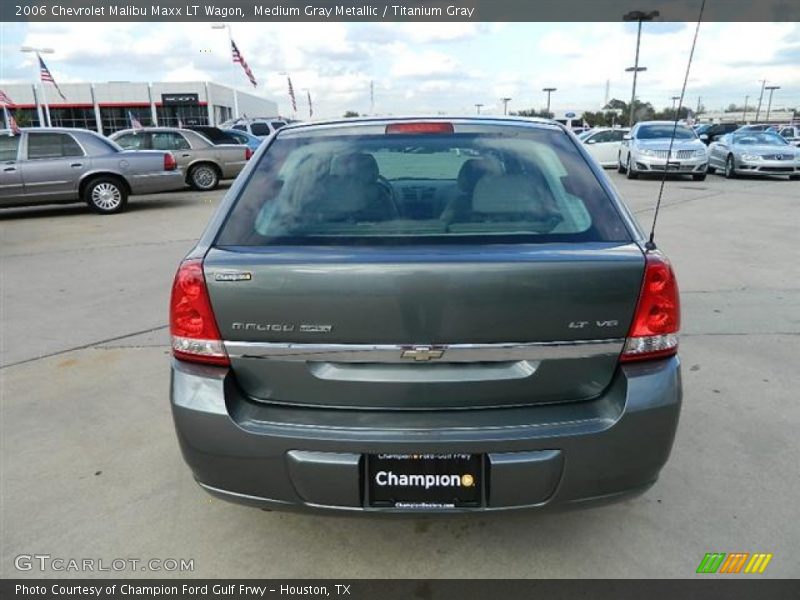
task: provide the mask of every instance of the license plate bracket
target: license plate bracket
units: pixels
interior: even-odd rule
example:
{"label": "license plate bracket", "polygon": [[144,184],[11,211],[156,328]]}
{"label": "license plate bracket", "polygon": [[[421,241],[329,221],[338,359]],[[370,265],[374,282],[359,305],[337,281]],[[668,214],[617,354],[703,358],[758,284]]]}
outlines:
{"label": "license plate bracket", "polygon": [[410,510],[433,509],[475,508],[483,505],[485,480],[484,456],[480,454],[451,454],[414,453],[410,454],[373,454],[365,456],[365,502],[368,507],[406,509]]}

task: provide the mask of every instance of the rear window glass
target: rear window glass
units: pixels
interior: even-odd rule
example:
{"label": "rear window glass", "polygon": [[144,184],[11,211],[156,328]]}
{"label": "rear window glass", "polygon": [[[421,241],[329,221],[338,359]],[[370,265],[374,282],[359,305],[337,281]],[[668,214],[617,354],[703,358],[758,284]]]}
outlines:
{"label": "rear window glass", "polygon": [[259,162],[232,209],[216,241],[219,246],[237,246],[300,244],[488,243],[564,241],[630,241],[630,236],[616,209],[571,139],[561,131],[508,128],[505,133],[461,134],[390,135],[278,137]]}
{"label": "rear window glass", "polygon": [[264,136],[270,134],[270,129],[267,123],[254,122],[250,124],[252,134],[258,136]]}

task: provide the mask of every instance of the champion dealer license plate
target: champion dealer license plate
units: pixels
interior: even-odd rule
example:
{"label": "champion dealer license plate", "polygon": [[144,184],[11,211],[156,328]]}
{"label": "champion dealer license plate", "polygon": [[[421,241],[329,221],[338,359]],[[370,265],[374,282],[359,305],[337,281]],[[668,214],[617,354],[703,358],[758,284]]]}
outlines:
{"label": "champion dealer license plate", "polygon": [[377,454],[366,456],[367,491],[367,502],[369,506],[411,509],[477,507],[481,505],[483,497],[483,456],[478,454]]}

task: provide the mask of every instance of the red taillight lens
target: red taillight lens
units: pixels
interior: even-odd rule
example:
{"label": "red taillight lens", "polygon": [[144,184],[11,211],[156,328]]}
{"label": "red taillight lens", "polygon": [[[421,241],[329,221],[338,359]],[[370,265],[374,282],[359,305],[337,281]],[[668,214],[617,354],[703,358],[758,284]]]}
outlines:
{"label": "red taillight lens", "polygon": [[187,260],[180,265],[173,284],[170,305],[170,327],[173,355],[180,360],[227,366],[230,362],[221,339],[213,313],[203,272],[201,260]]}
{"label": "red taillight lens", "polygon": [[386,125],[385,134],[397,134],[401,133],[408,134],[422,134],[445,133],[450,134],[454,133],[454,128],[452,123],[446,122],[412,122],[408,123],[394,123]]}
{"label": "red taillight lens", "polygon": [[245,160],[249,160],[253,155],[253,151],[251,148],[247,147],[245,149]]}
{"label": "red taillight lens", "polygon": [[172,171],[176,169],[177,165],[175,157],[168,151],[164,156],[164,171]]}
{"label": "red taillight lens", "polygon": [[621,356],[621,361],[626,362],[652,359],[671,356],[677,353],[678,343],[678,332],[680,328],[680,302],[677,281],[669,261],[658,253],[648,253],[646,257],[645,272],[640,295],[632,325]]}

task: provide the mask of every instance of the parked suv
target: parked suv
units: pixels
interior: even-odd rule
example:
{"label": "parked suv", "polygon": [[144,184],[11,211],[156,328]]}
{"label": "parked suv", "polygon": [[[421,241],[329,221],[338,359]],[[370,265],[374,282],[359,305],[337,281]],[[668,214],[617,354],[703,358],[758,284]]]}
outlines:
{"label": "parked suv", "polygon": [[226,122],[222,126],[222,128],[233,129],[246,132],[258,137],[263,138],[267,137],[271,135],[281,128],[287,125],[286,121],[280,118],[258,118],[256,119],[238,119]]}
{"label": "parked suv", "polygon": [[178,266],[169,307],[172,344],[171,405],[182,452],[200,486],[220,498],[262,507],[399,512],[488,511],[608,501],[639,493],[654,483],[671,450],[681,403],[678,288],[671,265],[660,252],[646,247],[643,235],[600,167],[565,128],[552,122],[481,117],[453,119],[363,119],[283,127],[233,185],[196,246]]}

